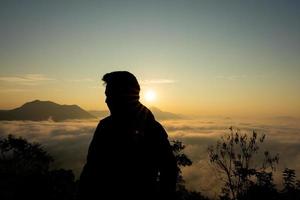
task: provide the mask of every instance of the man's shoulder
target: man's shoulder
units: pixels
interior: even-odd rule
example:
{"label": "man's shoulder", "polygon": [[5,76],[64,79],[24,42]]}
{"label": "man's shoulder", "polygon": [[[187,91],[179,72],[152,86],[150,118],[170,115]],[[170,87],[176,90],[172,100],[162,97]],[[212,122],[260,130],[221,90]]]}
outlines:
{"label": "man's shoulder", "polygon": [[111,116],[108,116],[104,118],[99,121],[99,124],[104,124],[111,123],[112,119]]}
{"label": "man's shoulder", "polygon": [[112,121],[111,116],[108,116],[100,120],[98,124],[97,129],[101,128],[106,127],[112,124]]}
{"label": "man's shoulder", "polygon": [[147,125],[153,128],[163,128],[162,124],[159,122],[154,118],[152,119],[147,121]]}
{"label": "man's shoulder", "polygon": [[146,128],[147,126],[148,131],[151,132],[151,135],[158,135],[156,136],[160,137],[162,136],[167,137],[167,134],[165,129],[161,123],[154,119],[155,120],[152,120],[148,122]]}

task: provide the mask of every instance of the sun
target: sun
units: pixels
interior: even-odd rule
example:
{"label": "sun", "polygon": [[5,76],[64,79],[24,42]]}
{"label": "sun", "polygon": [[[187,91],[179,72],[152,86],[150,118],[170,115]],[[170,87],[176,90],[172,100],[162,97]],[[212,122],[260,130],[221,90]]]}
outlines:
{"label": "sun", "polygon": [[146,101],[151,102],[155,101],[156,99],[156,93],[152,90],[148,90],[147,92],[146,90],[144,97]]}

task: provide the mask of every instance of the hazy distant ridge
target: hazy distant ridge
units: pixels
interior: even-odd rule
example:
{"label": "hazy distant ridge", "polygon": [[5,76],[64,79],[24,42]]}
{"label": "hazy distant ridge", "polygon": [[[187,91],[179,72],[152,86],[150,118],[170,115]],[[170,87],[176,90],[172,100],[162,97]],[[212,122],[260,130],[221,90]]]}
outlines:
{"label": "hazy distant ridge", "polygon": [[61,121],[71,119],[85,119],[96,118],[88,112],[84,110],[77,105],[62,105],[49,101],[44,101],[37,100],[30,102],[26,103],[20,107],[10,110],[0,110],[0,120],[24,120],[41,121],[50,119],[54,121]]}
{"label": "hazy distant ridge", "polygon": [[[163,111],[156,107],[150,107],[149,109],[151,110],[154,115],[156,119],[161,120],[179,119],[181,119],[185,117],[181,115]],[[108,110],[90,110],[91,111],[87,111],[98,118],[103,118],[111,114],[110,113]]]}
{"label": "hazy distant ridge", "polygon": [[[100,110],[86,111],[77,105],[62,105],[49,101],[44,101],[37,100],[26,103],[20,107],[10,110],[0,110],[0,120],[21,120],[40,121],[49,120],[57,121],[61,121],[75,119],[84,119],[99,118],[103,118],[110,115],[109,110]],[[181,115],[163,111],[155,107],[150,107],[150,109],[153,113],[156,119],[160,120],[175,119],[181,119],[184,117]]]}
{"label": "hazy distant ridge", "polygon": [[163,111],[155,107],[150,107],[150,109],[154,115],[156,119],[161,120],[179,119],[181,119],[185,117],[183,116],[182,115],[169,112]]}

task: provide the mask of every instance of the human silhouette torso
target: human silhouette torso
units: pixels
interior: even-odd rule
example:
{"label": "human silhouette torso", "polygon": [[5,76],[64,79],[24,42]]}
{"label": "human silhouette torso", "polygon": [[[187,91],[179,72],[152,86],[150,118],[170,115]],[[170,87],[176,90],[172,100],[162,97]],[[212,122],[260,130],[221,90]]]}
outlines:
{"label": "human silhouette torso", "polygon": [[165,131],[161,125],[155,120],[151,112],[140,104],[133,109],[118,115],[112,115],[100,121],[97,127],[88,152],[87,162],[81,175],[80,185],[82,197],[91,197],[89,198],[108,196],[104,199],[124,198],[137,199],[158,199],[161,197],[169,195],[175,190],[176,176],[176,162],[174,157]]}

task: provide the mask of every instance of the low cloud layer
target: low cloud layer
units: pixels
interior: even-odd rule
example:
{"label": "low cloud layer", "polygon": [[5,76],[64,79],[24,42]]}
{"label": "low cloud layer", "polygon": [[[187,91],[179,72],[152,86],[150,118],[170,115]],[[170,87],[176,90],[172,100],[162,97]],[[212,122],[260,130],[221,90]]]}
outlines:
{"label": "low cloud layer", "polygon": [[[213,118],[209,119],[161,121],[167,131],[171,140],[177,139],[183,141],[186,146],[185,152],[193,161],[193,166],[182,169],[187,184],[189,188],[202,191],[204,193],[213,196],[218,194],[218,187],[216,184],[220,185],[219,177],[215,172],[208,162],[207,149],[208,146],[214,144],[219,137],[227,132],[230,126],[234,126],[240,128],[242,132],[250,132],[254,130],[261,134],[266,134],[267,137],[263,148],[280,155],[280,163],[275,178],[278,182],[282,169],[286,167],[295,169],[299,180],[300,176],[300,126],[297,120],[268,120],[259,122],[247,119],[239,120],[224,118]],[[55,169],[60,167],[74,170],[75,174],[78,176],[85,162],[88,147],[98,122],[97,120],[91,120],[89,121],[75,121],[57,122],[45,121],[41,122],[21,121],[4,121],[0,122],[0,136],[5,136],[11,134],[25,138],[32,142],[40,142],[55,159],[53,166]]]}
{"label": "low cloud layer", "polygon": [[53,164],[53,168],[60,167],[69,169],[73,169],[77,176],[80,172],[85,159],[89,143],[92,138],[95,128],[98,122],[96,120],[92,121],[77,121],[57,122],[45,121],[41,122],[23,121],[6,121],[0,122],[0,136],[11,134],[25,138],[31,142],[37,142],[42,144],[50,154],[54,157],[55,161]]}

